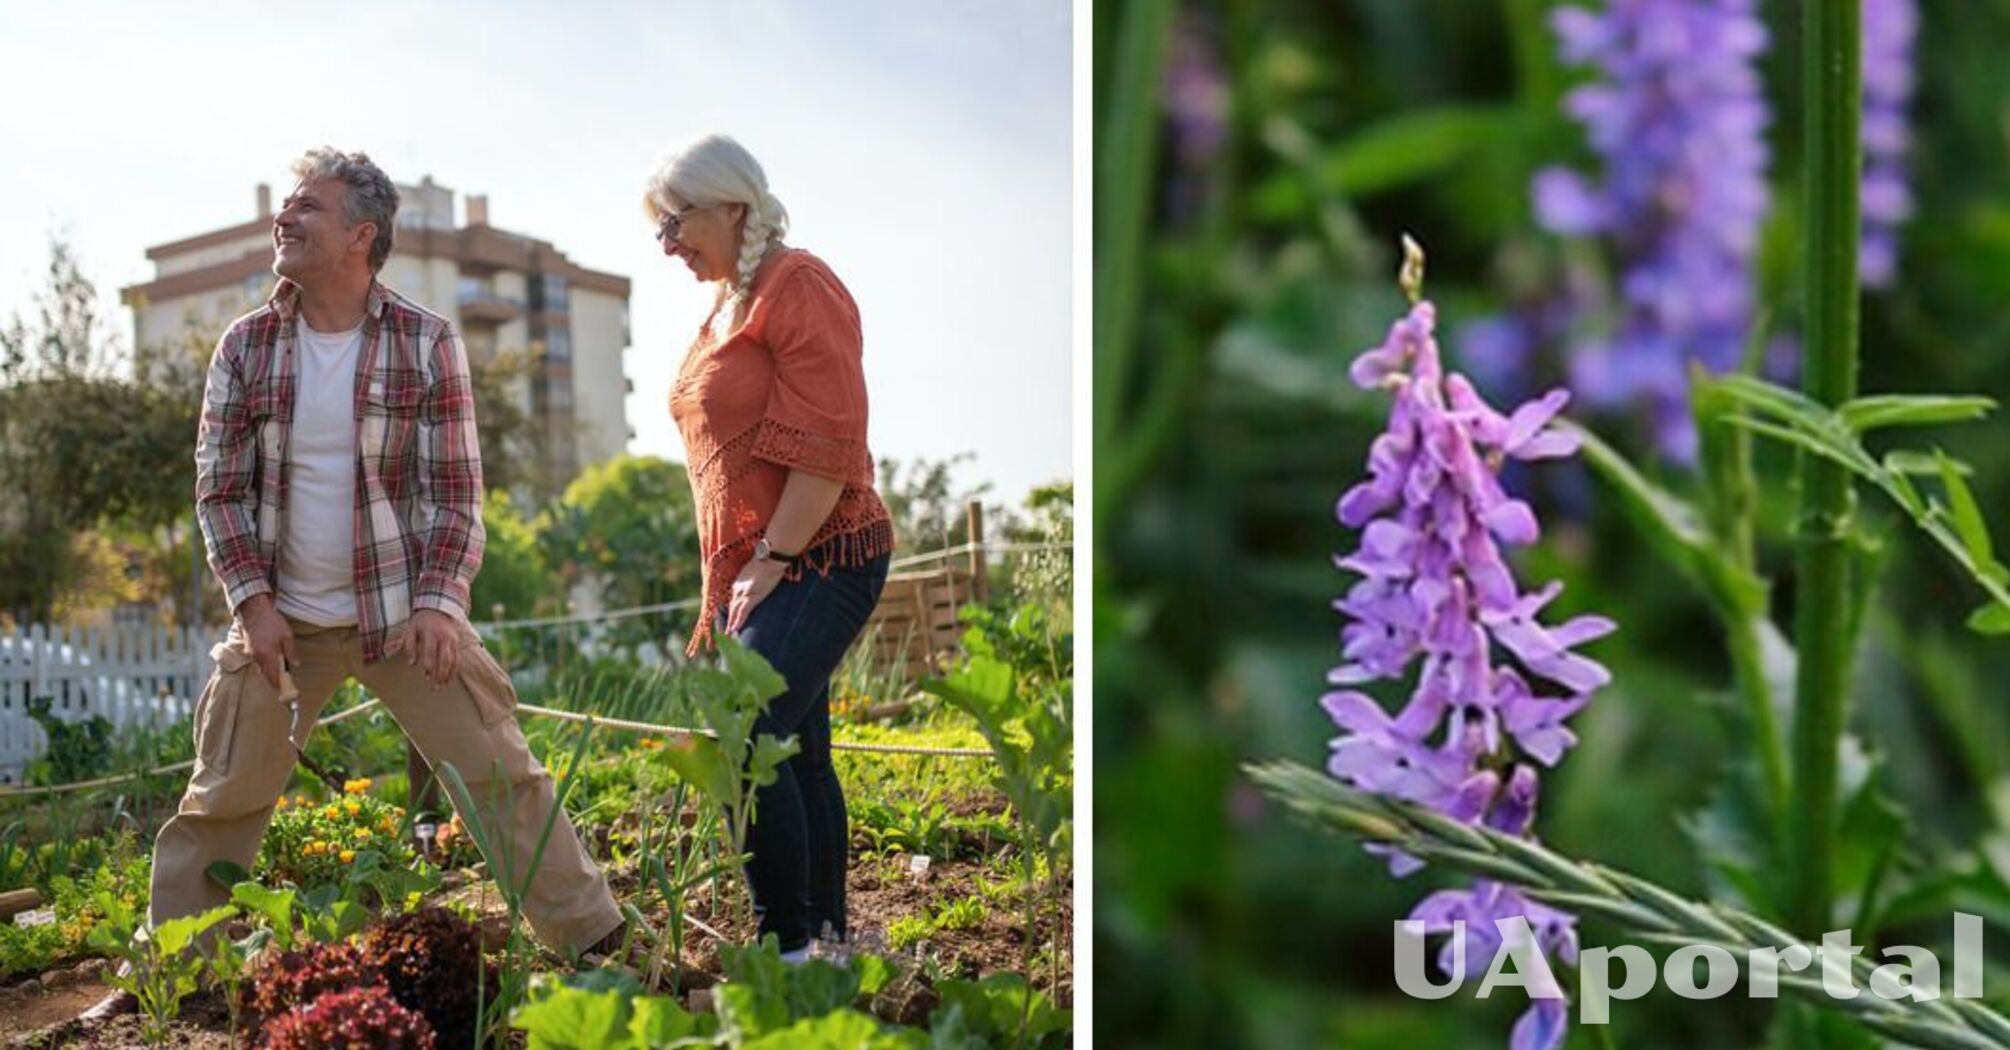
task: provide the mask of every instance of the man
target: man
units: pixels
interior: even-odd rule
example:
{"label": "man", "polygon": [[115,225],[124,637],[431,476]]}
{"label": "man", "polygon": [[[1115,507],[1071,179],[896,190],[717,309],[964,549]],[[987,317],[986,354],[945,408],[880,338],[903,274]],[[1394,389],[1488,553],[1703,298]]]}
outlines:
{"label": "man", "polygon": [[[525,747],[510,681],[467,622],[468,592],[484,552],[483,489],[473,397],[464,350],[453,326],[375,280],[392,248],[398,191],[366,154],[312,149],[292,166],[298,181],[273,221],[277,286],[269,302],[227,329],[210,364],[197,445],[197,508],[211,567],[227,593],[234,621],[195,714],[197,764],[177,812],[156,836],[149,921],[194,914],[228,900],[206,869],[223,859],[248,869],[309,731],[334,689],[352,676],[377,695],[432,765],[451,763],[466,780],[481,819],[506,845],[490,864],[500,877],[523,878],[555,800],[552,779]],[[559,951],[607,952],[622,933],[622,919],[608,886],[561,811],[525,897],[524,911],[538,937]],[[115,994],[86,1016],[106,1016],[136,1005]],[[299,689],[297,724],[282,696],[283,683]]]}

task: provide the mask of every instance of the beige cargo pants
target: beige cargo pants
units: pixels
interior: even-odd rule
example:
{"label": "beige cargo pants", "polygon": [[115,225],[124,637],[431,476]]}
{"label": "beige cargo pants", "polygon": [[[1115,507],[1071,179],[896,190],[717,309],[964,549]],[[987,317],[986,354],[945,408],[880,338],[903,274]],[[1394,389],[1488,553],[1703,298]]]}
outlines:
{"label": "beige cargo pants", "polygon": [[[366,665],[355,627],[325,628],[289,620],[295,637],[294,680],[300,691],[298,742],[302,745],[336,687],[352,676],[379,698],[432,766],[450,762],[466,781],[484,827],[494,829],[509,858],[489,858],[492,871],[528,872],[540,833],[556,799],[552,778],[531,754],[515,717],[516,695],[507,675],[468,625],[459,622],[461,652],[456,681],[436,688],[400,653]],[[211,863],[227,859],[250,870],[279,796],[297,761],[288,741],[290,711],[255,665],[242,628],[234,623],[225,642],[216,648],[217,667],[194,711],[196,765],[176,814],[162,827],[155,841],[149,918],[154,924],[226,903],[228,892],[205,874]],[[582,950],[614,930],[623,921],[609,887],[564,814],[560,813],[524,900],[524,912],[536,936],[557,951]]]}

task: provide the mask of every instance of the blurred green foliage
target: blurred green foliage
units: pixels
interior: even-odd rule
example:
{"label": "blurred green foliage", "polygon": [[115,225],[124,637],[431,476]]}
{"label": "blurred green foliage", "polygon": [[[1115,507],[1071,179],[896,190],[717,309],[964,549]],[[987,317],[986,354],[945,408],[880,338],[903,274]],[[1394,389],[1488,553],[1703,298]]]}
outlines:
{"label": "blurred green foliage", "polygon": [[[1389,925],[1441,881],[1430,871],[1400,883],[1351,843],[1306,831],[1263,802],[1236,770],[1244,759],[1282,757],[1321,764],[1334,729],[1315,704],[1338,652],[1334,599],[1348,581],[1329,561],[1354,540],[1333,518],[1333,500],[1358,477],[1387,405],[1348,383],[1345,366],[1399,315],[1396,237],[1409,231],[1431,250],[1429,283],[1456,367],[1456,328],[1540,290],[1573,249],[1535,229],[1528,210],[1528,178],[1544,163],[1586,163],[1584,142],[1557,105],[1573,78],[1558,65],[1545,0],[1232,3],[1103,0],[1094,6],[1095,222],[1095,984],[1098,1045],[1430,1047],[1504,1046],[1515,1000],[1413,1002],[1393,987]],[[1595,608],[1622,626],[1593,650],[1617,676],[1575,724],[1584,742],[1547,781],[1539,830],[1549,844],[1699,896],[1719,888],[1686,832],[1724,784],[1743,748],[1722,636],[1700,593],[1653,555],[1591,472],[1568,466],[1510,478],[1544,513],[1546,541],[1518,558],[1523,578],[1564,580],[1559,616]],[[2010,3],[1924,3],[1911,170],[1919,211],[1904,231],[1899,285],[1863,300],[1863,391],[2010,394],[2010,151]],[[1974,585],[1887,508],[1864,501],[1886,564],[1856,679],[1852,728],[1879,757],[1887,791],[1913,815],[1912,852],[1951,862],[1959,845],[2000,833],[2008,725],[1987,684],[2006,643],[1966,633],[1961,621],[1981,598]],[[1798,5],[1762,3],[1774,45],[1761,66],[1771,104],[1774,203],[1760,255],[1759,293],[1772,331],[1799,330]],[[1614,1046],[1752,1046],[1767,1033],[1767,1010],[1739,999],[1700,1010],[1661,990],[1616,1012]],[[1772,580],[1776,622],[1792,622],[1791,453],[1760,442],[1758,568]],[[1983,856],[1962,889],[1897,902],[1895,940],[1941,944],[1950,903],[2002,920],[2003,875]],[[1999,421],[1919,432],[1969,463],[1981,508],[2010,504],[2010,444]],[[1694,494],[1694,478],[1653,461],[1626,419],[1586,420],[1674,492]],[[1523,380],[1537,389],[1562,375],[1553,356]],[[1222,104],[1218,129],[1203,118],[1212,75]],[[1587,923],[1586,944],[1612,943],[1612,932]]]}

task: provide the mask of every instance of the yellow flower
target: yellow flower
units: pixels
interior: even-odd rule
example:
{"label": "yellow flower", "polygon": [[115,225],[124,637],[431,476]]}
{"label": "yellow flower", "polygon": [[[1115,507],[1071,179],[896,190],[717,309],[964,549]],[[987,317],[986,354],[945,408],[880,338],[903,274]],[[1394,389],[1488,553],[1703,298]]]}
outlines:
{"label": "yellow flower", "polygon": [[355,829],[354,836],[358,841],[366,841],[370,839],[372,835],[371,831],[366,827],[360,827]]}
{"label": "yellow flower", "polygon": [[339,859],[344,863],[348,863],[353,861],[356,855],[354,851],[349,849],[343,849],[339,855]]}
{"label": "yellow flower", "polygon": [[339,807],[332,804],[322,809],[322,815],[329,819],[338,819],[341,815],[341,811]]}
{"label": "yellow flower", "polygon": [[344,782],[344,792],[353,795],[360,795],[368,791],[372,784],[370,778],[359,778]]}
{"label": "yellow flower", "polygon": [[422,899],[422,895],[420,891],[415,890],[407,894],[405,900],[405,906],[408,910],[416,908]]}
{"label": "yellow flower", "polygon": [[282,795],[275,801],[275,810],[281,810],[285,809],[288,803],[288,799]]}
{"label": "yellow flower", "polygon": [[639,741],[639,746],[644,749],[651,750],[658,750],[663,747],[663,743],[660,739],[653,737],[645,737]]}
{"label": "yellow flower", "polygon": [[361,804],[352,800],[344,804],[344,808],[350,816],[358,815],[361,811]]}
{"label": "yellow flower", "polygon": [[318,855],[322,850],[324,844],[318,841],[309,841],[303,848],[303,854],[309,856]]}
{"label": "yellow flower", "polygon": [[294,799],[294,804],[299,807],[305,807],[309,806],[309,800],[303,795],[299,795]]}

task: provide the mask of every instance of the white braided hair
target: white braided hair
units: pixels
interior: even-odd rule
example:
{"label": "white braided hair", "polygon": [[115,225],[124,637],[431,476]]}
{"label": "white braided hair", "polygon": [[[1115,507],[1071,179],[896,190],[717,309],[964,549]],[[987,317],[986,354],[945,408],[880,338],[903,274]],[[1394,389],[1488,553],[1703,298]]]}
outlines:
{"label": "white braided hair", "polygon": [[764,170],[750,152],[730,136],[712,133],[666,159],[649,179],[644,204],[655,219],[683,207],[738,203],[745,207],[738,260],[734,273],[722,290],[720,309],[736,321],[749,304],[752,283],[766,254],[786,235],[789,217],[783,205],[769,190]]}

